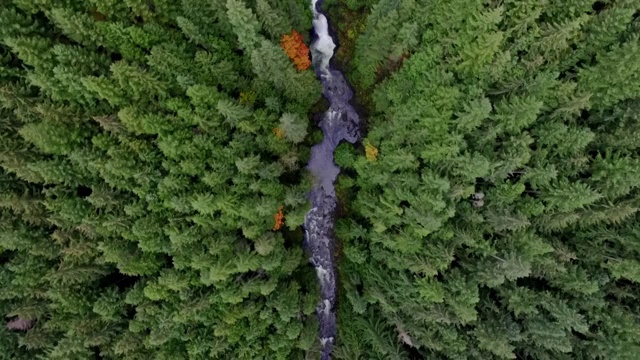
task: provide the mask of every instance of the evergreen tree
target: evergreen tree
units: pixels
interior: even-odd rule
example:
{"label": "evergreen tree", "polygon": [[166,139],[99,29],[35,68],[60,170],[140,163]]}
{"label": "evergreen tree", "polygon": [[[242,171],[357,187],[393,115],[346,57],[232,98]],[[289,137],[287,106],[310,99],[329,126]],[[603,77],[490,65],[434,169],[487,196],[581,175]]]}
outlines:
{"label": "evergreen tree", "polygon": [[[291,113],[306,115],[321,95],[312,71],[299,72],[279,47],[280,36],[291,30],[282,8],[264,1],[251,8],[254,2],[148,1],[7,1],[0,2],[0,118],[0,222],[1,282],[0,306],[7,317],[0,358],[88,359],[199,358],[272,359],[301,358],[314,349],[316,325],[313,312],[317,296],[312,271],[305,268],[297,229],[307,206],[303,195],[307,188],[290,171],[301,168],[306,132],[305,117],[296,115],[286,124],[291,142],[275,137],[273,130]],[[256,63],[253,53],[260,47],[270,50],[278,65]],[[274,231],[274,215],[282,208],[288,228]],[[267,67],[270,73],[259,73],[260,66]],[[308,31],[310,20],[300,30]]]}
{"label": "evergreen tree", "polygon": [[[635,68],[638,27],[632,25],[638,2],[440,1],[379,1],[369,7],[364,32],[356,38],[352,79],[360,94],[372,93],[365,151],[339,150],[337,162],[356,171],[341,175],[338,186],[347,189],[348,210],[336,229],[345,256],[341,266],[342,294],[338,358],[507,358],[624,358],[639,350],[640,342],[628,335],[639,331],[632,283],[637,281],[638,252],[632,251],[638,201],[634,179],[636,151],[634,109],[637,101]],[[421,34],[417,42],[406,36],[400,37],[401,32]],[[413,354],[393,354],[393,345]],[[400,53],[392,48],[404,46],[401,61],[394,61]],[[378,150],[374,162],[366,146]],[[627,316],[623,330],[615,320]]]}
{"label": "evergreen tree", "polygon": [[[311,182],[303,166],[320,134],[309,130],[308,118],[319,110],[321,87],[306,58],[312,17],[308,0],[145,1],[0,0],[0,308],[5,316],[0,343],[1,359],[306,359],[319,357],[315,311],[319,296],[315,276],[302,250],[304,216]],[[333,0],[324,4],[340,15],[338,65],[343,65],[366,112],[368,132],[361,147],[339,145],[335,163],[343,169],[336,188],[341,202],[336,232],[340,279],[336,359],[468,358],[473,359],[633,359],[640,350],[640,327],[636,285],[640,282],[639,201],[640,62],[638,1],[436,0]]]}

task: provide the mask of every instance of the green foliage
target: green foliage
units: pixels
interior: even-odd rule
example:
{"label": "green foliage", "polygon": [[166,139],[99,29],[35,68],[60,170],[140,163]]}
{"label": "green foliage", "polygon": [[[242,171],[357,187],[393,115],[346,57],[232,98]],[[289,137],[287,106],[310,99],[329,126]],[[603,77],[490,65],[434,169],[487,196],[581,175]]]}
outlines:
{"label": "green foliage", "polygon": [[[307,113],[320,96],[319,85],[312,71],[298,72],[278,46],[280,34],[291,31],[290,15],[306,20],[307,7],[277,5],[273,2],[217,1],[25,1],[0,1],[0,251],[2,258],[0,308],[9,319],[36,320],[32,330],[20,332],[3,328],[0,357],[15,359],[228,359],[278,359],[301,358],[315,346],[317,326],[313,310],[317,296],[313,272],[305,267],[301,247],[284,244],[300,242],[300,217],[307,209],[304,194],[308,188],[292,172],[302,168]],[[290,231],[273,232],[274,216],[283,205]],[[287,127],[287,141],[275,138],[273,128]],[[261,50],[277,61],[275,65],[256,58]],[[308,32],[311,21],[298,22],[300,32]],[[279,181],[282,175],[291,179],[286,184]]]}
{"label": "green foliage", "polygon": [[[337,185],[351,190],[349,211],[337,226],[337,235],[343,241],[341,331],[337,358],[393,358],[390,346],[400,346],[413,352],[400,358],[503,359],[633,358],[640,347],[640,341],[629,335],[640,330],[635,283],[639,282],[638,221],[637,160],[638,88],[638,1],[462,1],[379,0],[367,7],[366,30],[357,38],[350,76],[361,95],[371,93],[367,140],[378,149],[377,162],[368,161],[365,154],[339,147],[336,162],[355,171]],[[623,326],[617,322],[620,316],[628,319]]]}
{"label": "green foliage", "polygon": [[[0,359],[317,359],[317,280],[302,251],[302,226],[308,206],[306,196],[312,182],[303,165],[320,133],[309,131],[310,112],[315,111],[322,91],[313,71],[298,71],[279,46],[281,36],[294,30],[307,35],[312,22],[308,0],[147,1],[143,0],[0,0],[0,307],[8,321],[35,321],[27,332],[1,327]],[[332,14],[343,12],[339,55],[367,112],[367,134],[362,145],[339,144],[334,162],[344,170],[336,187],[341,202],[336,231],[340,278],[336,359],[450,358],[455,359],[633,359],[640,351],[640,311],[636,288],[640,278],[639,213],[640,205],[640,30],[637,1],[439,0],[326,0]],[[282,209],[285,226],[274,231],[275,216]]]}
{"label": "green foliage", "polygon": [[307,135],[307,121],[296,114],[286,113],[281,116],[280,121],[280,129],[284,134],[285,138],[293,143],[299,143],[303,141]]}

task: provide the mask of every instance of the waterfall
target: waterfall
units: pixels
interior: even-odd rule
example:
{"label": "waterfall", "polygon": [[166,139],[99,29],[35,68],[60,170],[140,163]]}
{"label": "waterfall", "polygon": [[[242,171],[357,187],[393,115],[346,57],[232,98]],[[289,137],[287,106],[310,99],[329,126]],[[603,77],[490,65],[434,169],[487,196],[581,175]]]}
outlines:
{"label": "waterfall", "polygon": [[316,36],[310,47],[314,68],[322,84],[324,97],[328,99],[330,105],[319,125],[324,135],[322,142],[312,147],[308,169],[314,177],[314,186],[309,195],[312,209],[306,214],[304,223],[305,237],[305,247],[310,257],[310,262],[315,268],[320,288],[321,299],[316,310],[319,323],[319,336],[322,347],[321,360],[329,360],[336,337],[337,270],[335,261],[334,216],[337,205],[337,198],[334,185],[340,171],[334,162],[334,152],[338,144],[344,140],[354,144],[360,137],[360,118],[350,103],[353,93],[341,71],[332,67],[331,61],[336,47],[335,43],[329,32],[328,20],[321,10],[322,0],[312,0],[313,26]]}

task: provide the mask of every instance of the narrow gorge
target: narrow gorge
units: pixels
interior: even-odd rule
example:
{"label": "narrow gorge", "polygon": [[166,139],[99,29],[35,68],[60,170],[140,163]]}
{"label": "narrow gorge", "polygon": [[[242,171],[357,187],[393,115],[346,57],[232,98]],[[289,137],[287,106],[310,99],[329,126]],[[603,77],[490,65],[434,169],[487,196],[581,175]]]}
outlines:
{"label": "narrow gorge", "polygon": [[334,185],[340,171],[334,162],[334,152],[339,143],[345,140],[354,144],[360,137],[361,120],[350,103],[353,93],[342,72],[331,63],[337,45],[329,32],[328,20],[322,10],[322,0],[312,0],[314,39],[311,45],[311,51],[313,66],[322,84],[324,97],[328,100],[330,105],[319,124],[324,136],[323,141],[312,148],[308,169],[312,173],[315,183],[309,195],[311,207],[305,218],[304,226],[305,234],[305,246],[310,256],[310,262],[315,267],[320,287],[321,301],[317,309],[319,324],[319,335],[322,348],[321,360],[331,359],[331,353],[336,340],[336,320],[337,274],[334,251],[335,246],[334,229],[334,216],[337,204],[337,198]]}

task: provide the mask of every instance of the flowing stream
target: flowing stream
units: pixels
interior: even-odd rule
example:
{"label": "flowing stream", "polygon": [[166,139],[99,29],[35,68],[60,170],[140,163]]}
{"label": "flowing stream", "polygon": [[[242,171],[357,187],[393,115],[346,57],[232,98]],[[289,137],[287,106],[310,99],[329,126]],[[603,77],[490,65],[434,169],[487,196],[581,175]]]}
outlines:
{"label": "flowing stream", "polygon": [[337,204],[337,198],[334,185],[340,171],[334,162],[334,151],[339,143],[344,140],[354,144],[360,137],[360,120],[355,110],[350,104],[353,93],[341,71],[333,67],[330,61],[337,46],[329,33],[328,21],[321,8],[323,0],[311,0],[313,15],[313,26],[316,36],[310,47],[314,68],[323,85],[323,95],[328,99],[330,106],[319,125],[324,135],[322,142],[312,147],[308,169],[314,177],[315,183],[309,195],[311,209],[306,215],[304,224],[305,236],[305,246],[310,256],[310,262],[315,267],[321,291],[321,301],[316,310],[319,323],[319,336],[322,347],[321,360],[329,360],[336,337],[336,325],[337,273],[334,253],[335,241],[333,232],[334,226],[334,216]]}

